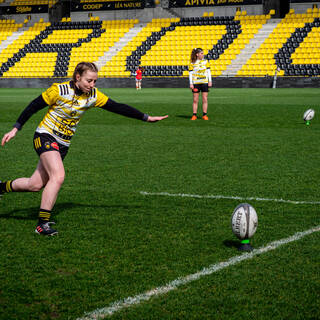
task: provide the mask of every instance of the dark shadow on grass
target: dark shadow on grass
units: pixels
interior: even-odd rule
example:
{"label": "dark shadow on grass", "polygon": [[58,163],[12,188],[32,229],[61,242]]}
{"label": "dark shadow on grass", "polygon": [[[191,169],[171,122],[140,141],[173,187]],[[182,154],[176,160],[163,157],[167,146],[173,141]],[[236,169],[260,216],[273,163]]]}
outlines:
{"label": "dark shadow on grass", "polygon": [[[92,209],[92,210],[96,209],[101,208],[108,210],[113,209],[118,209],[127,210],[137,208],[141,208],[141,206],[132,206],[123,204],[119,205],[90,205],[68,202],[64,203],[57,203],[53,210],[53,221],[61,213],[75,208]],[[33,207],[29,208],[16,209],[11,211],[0,215],[0,219],[5,219],[28,220],[36,220],[38,217],[39,207]]]}
{"label": "dark shadow on grass", "polygon": [[238,249],[240,245],[240,241],[230,240],[227,240],[223,241],[223,243],[226,247],[231,248],[236,248]]}

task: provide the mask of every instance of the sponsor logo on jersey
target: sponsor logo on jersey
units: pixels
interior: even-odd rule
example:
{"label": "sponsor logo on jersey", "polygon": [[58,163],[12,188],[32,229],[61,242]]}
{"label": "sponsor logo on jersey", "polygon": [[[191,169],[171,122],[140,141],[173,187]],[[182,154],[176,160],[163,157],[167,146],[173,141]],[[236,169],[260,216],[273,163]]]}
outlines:
{"label": "sponsor logo on jersey", "polygon": [[52,142],[54,143],[51,143],[51,147],[57,150],[59,150],[59,147],[57,143],[56,142]]}

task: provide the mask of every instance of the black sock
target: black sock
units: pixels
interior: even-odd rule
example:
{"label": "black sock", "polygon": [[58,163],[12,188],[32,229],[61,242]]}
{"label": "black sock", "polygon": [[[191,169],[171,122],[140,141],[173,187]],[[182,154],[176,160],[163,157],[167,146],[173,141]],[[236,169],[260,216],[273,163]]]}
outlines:
{"label": "black sock", "polygon": [[197,113],[193,113],[193,115],[197,116]]}
{"label": "black sock", "polygon": [[40,207],[38,219],[38,224],[45,223],[49,221],[50,219],[51,214],[51,210],[41,209]]}
{"label": "black sock", "polygon": [[1,182],[0,185],[0,193],[6,193],[13,192],[12,188],[12,184],[13,180],[9,180],[7,181]]}
{"label": "black sock", "polygon": [[203,111],[203,116],[206,116],[208,114],[204,112]]}

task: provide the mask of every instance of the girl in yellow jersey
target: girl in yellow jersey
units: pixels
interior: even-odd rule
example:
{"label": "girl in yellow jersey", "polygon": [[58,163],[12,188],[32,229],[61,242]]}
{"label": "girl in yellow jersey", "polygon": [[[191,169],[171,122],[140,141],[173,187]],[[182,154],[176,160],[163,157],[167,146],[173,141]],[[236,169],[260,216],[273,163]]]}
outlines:
{"label": "girl in yellow jersey", "polygon": [[202,104],[203,114],[202,119],[209,120],[207,115],[208,103],[208,93],[209,89],[208,88],[212,86],[211,74],[210,69],[208,62],[204,57],[203,49],[199,48],[192,49],[191,58],[191,62],[189,66],[189,76],[190,88],[193,93],[193,115],[191,120],[197,120],[197,113],[199,98],[199,93],[202,92]]}
{"label": "girl in yellow jersey", "polygon": [[92,108],[100,108],[129,117],[144,121],[155,122],[167,118],[167,116],[150,116],[130,106],[115,102],[98,90],[95,86],[98,75],[98,70],[95,64],[91,63],[83,62],[77,65],[74,72],[72,80],[67,82],[54,84],[28,105],[26,109],[22,112],[12,130],[4,135],[2,141],[2,146],[11,140],[33,114],[49,105],[48,111],[36,130],[33,141],[35,150],[39,156],[39,162],[32,176],[28,178],[21,178],[0,182],[0,195],[9,192],[39,191],[43,189],[39,214],[39,219],[35,232],[44,235],[54,235],[58,232],[49,226],[55,222],[50,222],[51,212],[56,201],[58,193],[64,181],[65,175],[63,160],[67,153],[71,139],[84,112]]}

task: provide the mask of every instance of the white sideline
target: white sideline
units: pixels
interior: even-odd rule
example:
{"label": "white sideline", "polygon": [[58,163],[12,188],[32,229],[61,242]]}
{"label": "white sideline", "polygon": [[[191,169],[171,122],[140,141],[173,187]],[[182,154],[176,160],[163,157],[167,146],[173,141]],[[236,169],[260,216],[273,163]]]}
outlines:
{"label": "white sideline", "polygon": [[137,305],[144,301],[147,301],[153,297],[165,294],[178,288],[179,286],[187,284],[200,278],[207,275],[210,275],[218,271],[241,262],[252,258],[257,255],[262,254],[275,249],[282,245],[298,240],[315,232],[320,232],[320,225],[302,232],[299,232],[290,237],[272,242],[265,246],[254,250],[248,253],[244,253],[240,255],[233,257],[226,261],[211,265],[209,267],[205,268],[200,271],[190,275],[176,279],[163,286],[155,288],[151,290],[133,297],[128,297],[122,300],[117,301],[109,305],[109,306],[86,313],[84,317],[76,319],[79,320],[101,319],[112,315],[116,312],[134,305]]}
{"label": "white sideline", "polygon": [[277,199],[268,198],[252,197],[229,196],[221,195],[206,195],[186,194],[180,193],[176,194],[172,194],[167,192],[160,192],[156,193],[154,192],[150,192],[140,191],[141,196],[142,195],[149,196],[158,196],[179,197],[197,198],[202,199],[223,199],[238,200],[245,201],[243,200],[263,201],[267,201],[278,202],[294,204],[320,204],[320,201],[297,201],[293,200]]}

